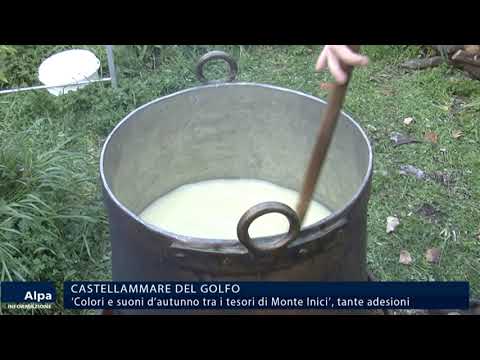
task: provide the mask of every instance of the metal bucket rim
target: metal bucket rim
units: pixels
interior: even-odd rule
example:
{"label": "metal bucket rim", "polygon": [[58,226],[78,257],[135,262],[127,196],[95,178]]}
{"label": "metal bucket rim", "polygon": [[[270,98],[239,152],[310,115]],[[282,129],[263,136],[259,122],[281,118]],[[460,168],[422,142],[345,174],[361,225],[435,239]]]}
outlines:
{"label": "metal bucket rim", "polygon": [[[181,248],[193,250],[235,253],[248,253],[237,239],[222,239],[193,237],[170,232],[165,229],[146,222],[127,208],[126,206],[119,201],[110,188],[104,173],[104,165],[105,153],[112,138],[121,127],[139,112],[152,105],[166,100],[173,97],[208,88],[215,88],[229,86],[250,86],[285,92],[307,98],[327,106],[327,101],[315,96],[307,94],[303,92],[274,85],[251,82],[226,82],[213,84],[201,85],[181,90],[155,99],[135,109],[125,116],[111,131],[105,140],[102,149],[100,157],[100,174],[103,186],[108,195],[118,208],[135,221],[151,231],[160,235],[167,236],[172,240],[172,246],[178,245]],[[349,113],[343,110],[339,113],[347,118],[359,132],[364,139],[368,149],[368,165],[366,173],[358,189],[350,200],[341,208],[333,212],[327,217],[317,222],[302,228],[300,233],[299,238],[305,233],[314,231],[341,218],[352,206],[360,197],[370,181],[373,165],[373,153],[371,144],[365,132]],[[274,236],[256,238],[257,241],[268,241],[276,237]],[[295,239],[288,247],[294,247],[297,243],[299,239]]]}

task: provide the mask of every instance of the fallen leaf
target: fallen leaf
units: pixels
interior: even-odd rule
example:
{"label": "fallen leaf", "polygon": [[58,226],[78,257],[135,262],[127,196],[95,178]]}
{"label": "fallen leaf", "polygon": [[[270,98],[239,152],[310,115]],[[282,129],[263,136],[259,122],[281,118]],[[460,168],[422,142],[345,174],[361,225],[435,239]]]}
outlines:
{"label": "fallen leaf", "polygon": [[412,262],[412,258],[410,254],[407,250],[401,250],[400,253],[399,259],[399,263],[406,265],[408,265]]}
{"label": "fallen leaf", "polygon": [[463,137],[463,132],[460,130],[454,130],[452,133],[452,137],[455,139],[457,139],[461,137],[462,135]]}
{"label": "fallen leaf", "polygon": [[408,117],[404,119],[403,122],[404,124],[408,126],[409,125],[415,120],[411,117]]}
{"label": "fallen leaf", "polygon": [[419,179],[424,179],[427,177],[426,176],[425,172],[411,165],[402,165],[400,168],[399,173],[402,175],[413,175]]}
{"label": "fallen leaf", "polygon": [[387,216],[387,221],[386,232],[389,233],[393,232],[395,229],[399,224],[399,220],[397,217],[393,216],[389,216],[388,218]]}
{"label": "fallen leaf", "polygon": [[432,249],[427,249],[425,256],[427,261],[431,263],[438,263],[440,259],[440,250],[437,248],[430,248]]}
{"label": "fallen leaf", "polygon": [[398,132],[393,132],[390,134],[390,138],[396,147],[397,146],[405,144],[414,143],[418,142],[418,140],[410,138]]}
{"label": "fallen leaf", "polygon": [[434,132],[427,132],[424,137],[425,139],[426,140],[432,143],[437,143],[438,141],[438,134],[437,134]]}

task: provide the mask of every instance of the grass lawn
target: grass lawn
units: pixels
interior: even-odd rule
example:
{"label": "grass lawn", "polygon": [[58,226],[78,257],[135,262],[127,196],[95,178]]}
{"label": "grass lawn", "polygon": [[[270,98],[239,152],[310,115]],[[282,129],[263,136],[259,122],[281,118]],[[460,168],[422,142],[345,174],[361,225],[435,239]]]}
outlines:
{"label": "grass lawn", "polygon": [[[239,63],[239,80],[278,85],[326,98],[327,91],[319,89],[319,82],[332,79],[328,73],[315,74],[313,68],[321,46],[249,46],[161,47],[155,49],[140,46],[135,48],[117,47],[116,53],[120,74],[120,88],[112,89],[108,83],[98,83],[57,98],[43,90],[0,96],[0,279],[51,280],[56,282],[59,296],[65,280],[107,280],[111,278],[108,227],[100,190],[99,173],[99,156],[104,139],[115,125],[128,113],[148,101],[198,84],[193,71],[197,58],[210,49],[223,49],[232,54]],[[470,282],[472,298],[480,296],[480,135],[478,123],[480,114],[480,82],[468,79],[462,72],[446,65],[415,72],[401,69],[400,63],[421,53],[417,46],[365,46],[363,51],[372,59],[368,67],[355,70],[345,107],[366,131],[373,144],[375,161],[368,222],[368,262],[370,270],[381,280],[466,280]],[[17,48],[14,60],[5,61],[4,73],[9,81],[5,88],[36,83],[36,69],[45,57],[66,47],[30,46]],[[395,131],[422,140],[429,131],[439,136],[436,143],[426,141],[394,147],[389,135]],[[438,171],[436,179],[422,180],[399,174],[401,165],[412,165],[430,174]],[[440,263],[432,264],[425,260],[425,250],[434,247],[441,249]],[[399,218],[400,224],[393,233],[386,234],[386,218],[393,215]],[[413,260],[410,265],[399,264],[400,250],[408,250]],[[84,47],[93,50],[106,65],[104,50],[102,46]],[[48,313],[66,313],[59,298],[56,308]],[[221,69],[214,66],[208,70],[212,76],[220,74]],[[403,123],[405,117],[413,117],[414,121],[408,126]],[[452,134],[459,131],[462,135],[456,138]]]}

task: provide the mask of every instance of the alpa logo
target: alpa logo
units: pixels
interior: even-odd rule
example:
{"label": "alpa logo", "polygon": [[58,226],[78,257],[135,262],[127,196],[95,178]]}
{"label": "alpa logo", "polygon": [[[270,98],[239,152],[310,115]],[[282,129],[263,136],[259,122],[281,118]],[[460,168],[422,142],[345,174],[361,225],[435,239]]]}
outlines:
{"label": "alpa logo", "polygon": [[47,292],[27,291],[24,298],[25,301],[41,302],[44,301],[52,301],[53,297],[51,293]]}
{"label": "alpa logo", "polygon": [[14,281],[10,282],[0,282],[1,303],[39,303],[56,302],[56,295],[55,284],[52,282],[31,282]]}

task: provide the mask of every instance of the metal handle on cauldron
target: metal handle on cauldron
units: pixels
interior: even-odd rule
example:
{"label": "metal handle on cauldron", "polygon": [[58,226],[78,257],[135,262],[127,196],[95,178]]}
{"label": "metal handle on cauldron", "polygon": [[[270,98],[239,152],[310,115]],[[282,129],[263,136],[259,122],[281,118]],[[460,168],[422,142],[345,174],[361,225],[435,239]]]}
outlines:
{"label": "metal handle on cauldron", "polygon": [[[196,67],[196,75],[198,80],[203,83],[208,84],[213,84],[217,83],[230,82],[234,81],[238,72],[238,67],[236,61],[226,53],[222,51],[211,51],[202,56],[199,60]],[[215,59],[220,59],[225,61],[229,66],[229,76],[227,80],[210,80],[206,79],[203,73],[203,70],[206,63],[212,60],[217,60]]]}
{"label": "metal handle on cauldron", "polygon": [[[294,241],[300,231],[301,226],[313,195],[319,175],[321,171],[336,125],[337,121],[346,93],[350,78],[352,67],[344,67],[347,74],[347,80],[343,85],[335,84],[328,100],[326,109],[308,167],[305,175],[299,202],[297,206],[297,212],[284,204],[276,202],[267,202],[256,205],[249,209],[241,218],[237,227],[237,235],[241,243],[250,251],[256,255],[268,253],[273,254],[287,247],[290,242]],[[255,219],[265,214],[274,212],[281,213],[286,216],[290,223],[290,227],[288,233],[280,237],[278,237],[266,247],[260,247],[253,242],[248,232],[248,228]],[[356,52],[360,50],[360,45],[350,45],[351,49]]]}
{"label": "metal handle on cauldron", "polygon": [[[295,211],[285,204],[278,202],[265,202],[256,205],[248,209],[240,219],[237,226],[237,235],[239,240],[249,251],[255,255],[274,254],[282,250],[292,241],[297,237],[300,231],[300,221]],[[277,236],[274,240],[268,243],[268,245],[262,246],[255,243],[250,236],[248,230],[252,222],[259,217],[268,213],[279,213],[284,215],[289,221],[289,229],[287,233],[281,236]]]}

